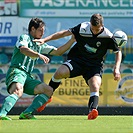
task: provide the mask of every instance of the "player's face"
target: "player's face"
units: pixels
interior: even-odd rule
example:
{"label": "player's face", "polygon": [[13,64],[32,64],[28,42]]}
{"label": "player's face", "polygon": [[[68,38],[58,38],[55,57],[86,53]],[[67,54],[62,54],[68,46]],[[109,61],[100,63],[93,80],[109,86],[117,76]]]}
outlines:
{"label": "player's face", "polygon": [[101,32],[103,28],[103,25],[93,26],[92,24],[91,27],[90,27],[93,34],[95,34],[95,35]]}
{"label": "player's face", "polygon": [[33,27],[32,32],[32,34],[33,38],[37,39],[41,39],[44,33],[45,27],[44,26],[40,26],[40,27],[36,29]]}

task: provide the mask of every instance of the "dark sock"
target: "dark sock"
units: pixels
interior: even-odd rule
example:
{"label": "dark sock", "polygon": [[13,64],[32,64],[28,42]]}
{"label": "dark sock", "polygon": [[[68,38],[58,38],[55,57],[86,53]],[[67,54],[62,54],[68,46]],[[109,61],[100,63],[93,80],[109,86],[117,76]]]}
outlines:
{"label": "dark sock", "polygon": [[59,86],[61,82],[56,82],[52,81],[52,78],[49,83],[49,87],[50,85],[53,89],[54,92]]}
{"label": "dark sock", "polygon": [[92,109],[97,109],[98,105],[99,97],[97,96],[91,96],[89,100],[88,106],[89,110],[88,109],[89,113]]}

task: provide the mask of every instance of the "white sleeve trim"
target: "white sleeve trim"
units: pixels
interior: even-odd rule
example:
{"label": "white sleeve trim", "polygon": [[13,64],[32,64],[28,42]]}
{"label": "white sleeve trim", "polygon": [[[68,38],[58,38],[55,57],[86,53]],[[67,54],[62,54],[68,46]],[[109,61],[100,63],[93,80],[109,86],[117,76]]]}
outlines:
{"label": "white sleeve trim", "polygon": [[19,48],[21,47],[19,46],[27,46],[28,48],[28,42],[24,40],[20,42],[18,42],[16,43],[16,47]]}
{"label": "white sleeve trim", "polygon": [[57,50],[57,48],[53,46],[48,45],[44,45],[46,46],[42,49],[41,53],[44,54],[49,54],[51,51],[56,50]]}
{"label": "white sleeve trim", "polygon": [[120,50],[116,51],[112,51],[115,53],[118,53],[119,51]]}

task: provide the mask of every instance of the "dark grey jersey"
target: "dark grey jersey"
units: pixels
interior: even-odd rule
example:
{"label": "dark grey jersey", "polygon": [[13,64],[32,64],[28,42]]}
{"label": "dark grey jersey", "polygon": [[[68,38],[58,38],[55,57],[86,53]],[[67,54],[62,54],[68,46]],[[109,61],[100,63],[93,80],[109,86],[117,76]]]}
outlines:
{"label": "dark grey jersey", "polygon": [[102,31],[99,34],[95,35],[91,32],[90,26],[90,22],[84,22],[72,28],[70,28],[70,30],[74,35],[77,42],[72,48],[68,54],[68,59],[76,58],[76,60],[79,60],[84,63],[88,63],[88,65],[101,65],[103,61],[103,58],[107,52],[108,49],[112,49],[114,52],[118,52],[119,50],[118,46],[117,46],[116,42],[113,38],[113,34],[106,28],[104,27]]}

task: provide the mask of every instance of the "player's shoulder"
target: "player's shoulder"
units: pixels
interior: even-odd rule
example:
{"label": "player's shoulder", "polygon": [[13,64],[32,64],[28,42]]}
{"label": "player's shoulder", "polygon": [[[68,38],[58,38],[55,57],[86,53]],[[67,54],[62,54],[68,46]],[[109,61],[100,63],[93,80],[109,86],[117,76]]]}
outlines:
{"label": "player's shoulder", "polygon": [[103,31],[99,36],[112,38],[113,34],[108,28],[104,27],[104,30]]}
{"label": "player's shoulder", "polygon": [[19,38],[21,40],[25,40],[29,41],[30,39],[30,35],[28,34],[21,34]]}
{"label": "player's shoulder", "polygon": [[90,31],[90,22],[82,22],[80,26],[80,30],[79,33],[82,34],[91,34]]}
{"label": "player's shoulder", "polygon": [[85,28],[85,29],[89,27],[90,27],[90,22],[82,22],[80,28]]}

